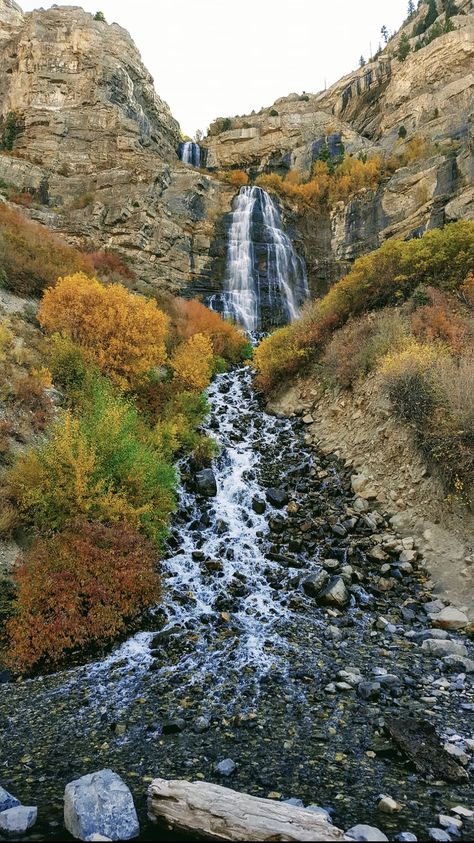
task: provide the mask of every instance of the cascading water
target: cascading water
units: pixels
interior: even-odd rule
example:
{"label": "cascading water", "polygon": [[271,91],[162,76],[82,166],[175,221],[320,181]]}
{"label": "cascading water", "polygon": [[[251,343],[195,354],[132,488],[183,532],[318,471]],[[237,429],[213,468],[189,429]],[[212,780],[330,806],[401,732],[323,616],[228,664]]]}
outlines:
{"label": "cascading water", "polygon": [[304,262],[297,254],[290,239],[283,229],[279,212],[275,203],[265,191],[256,186],[243,186],[236,199],[228,234],[226,274],[223,293],[212,296],[209,305],[227,317],[232,317],[250,333],[272,325],[281,325],[292,321],[297,317],[300,306],[308,296],[308,286]]}
{"label": "cascading water", "polygon": [[179,150],[179,154],[180,160],[184,163],[192,165],[194,167],[201,167],[201,147],[195,142],[181,142]]}

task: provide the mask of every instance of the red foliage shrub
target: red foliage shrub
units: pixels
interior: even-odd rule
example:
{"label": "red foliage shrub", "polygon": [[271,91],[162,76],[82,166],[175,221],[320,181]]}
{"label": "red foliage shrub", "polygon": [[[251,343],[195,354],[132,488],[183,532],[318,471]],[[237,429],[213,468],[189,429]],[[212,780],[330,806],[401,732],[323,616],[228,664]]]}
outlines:
{"label": "red foliage shrub", "polygon": [[40,538],[26,554],[15,576],[17,586],[16,613],[6,626],[11,641],[8,656],[9,666],[16,671],[25,672],[40,664],[55,664],[74,649],[110,641],[123,631],[127,621],[135,617],[159,598],[160,582],[156,570],[157,557],[155,548],[127,523],[111,526],[77,520],[62,532],[48,539]]}
{"label": "red foliage shrub", "polygon": [[98,277],[116,281],[122,279],[132,281],[137,277],[135,273],[118,254],[108,250],[89,253],[87,257],[91,262],[94,270]]}
{"label": "red foliage shrub", "polygon": [[466,333],[466,327],[463,321],[449,308],[449,304],[444,294],[433,288],[428,288],[427,292],[430,303],[417,309],[412,318],[412,331],[419,341],[432,342],[439,340],[448,344],[453,350],[457,351],[461,349]]}

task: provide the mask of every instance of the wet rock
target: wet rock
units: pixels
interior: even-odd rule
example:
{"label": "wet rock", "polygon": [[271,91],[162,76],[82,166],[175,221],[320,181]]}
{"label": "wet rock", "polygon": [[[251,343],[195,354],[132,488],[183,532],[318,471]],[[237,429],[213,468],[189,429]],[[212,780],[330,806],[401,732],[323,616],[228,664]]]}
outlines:
{"label": "wet rock", "polygon": [[287,526],[287,521],[282,515],[276,514],[269,519],[269,526],[271,531],[279,534],[284,532]]}
{"label": "wet rock", "polygon": [[228,758],[216,763],[214,770],[222,776],[227,777],[231,776],[235,771],[236,767],[236,763],[232,759]]}
{"label": "wet rock", "polygon": [[0,812],[6,811],[11,808],[19,806],[21,804],[19,800],[8,792],[4,788],[0,786]]}
{"label": "wet rock", "polygon": [[392,797],[385,795],[381,796],[381,797],[377,807],[382,813],[391,814],[398,812],[402,810],[402,805],[396,802]]}
{"label": "wet rock", "polygon": [[319,595],[319,599],[325,604],[335,606],[345,606],[349,600],[349,593],[343,578],[337,576],[332,578],[328,584]]}
{"label": "wet rock", "polygon": [[436,828],[428,828],[428,836],[429,840],[436,841],[436,843],[449,843],[452,839],[448,833],[442,829]]}
{"label": "wet rock", "polygon": [[66,785],[64,800],[64,819],[66,828],[76,839],[87,840],[94,834],[100,834],[112,840],[127,840],[138,836],[140,831],[138,819],[131,792],[121,778],[111,770],[106,769],[86,775]]}
{"label": "wet rock", "polygon": [[462,782],[468,778],[466,771],[457,762],[443,747],[433,725],[427,720],[409,716],[394,717],[390,716],[385,720],[385,727],[398,748],[408,759],[414,763],[418,771],[425,775],[429,775],[447,781]]}
{"label": "wet rock", "polygon": [[427,639],[422,644],[422,649],[433,655],[440,657],[451,655],[467,656],[466,646],[460,642],[449,640]]}
{"label": "wet rock", "polygon": [[210,726],[210,718],[205,716],[199,716],[196,720],[193,726],[193,730],[196,734],[200,734],[205,732],[209,730]]}
{"label": "wet rock", "polygon": [[352,827],[345,832],[347,838],[357,841],[366,841],[369,843],[383,843],[389,839],[382,831],[375,827],[364,824],[359,824]]}
{"label": "wet rock", "polygon": [[206,468],[196,473],[195,480],[197,491],[202,495],[206,497],[215,497],[217,494],[217,484],[215,474],[211,468]]}
{"label": "wet rock", "polygon": [[37,817],[37,807],[17,805],[1,812],[0,815],[0,833],[8,837],[21,836],[36,823]]}
{"label": "wet rock", "polygon": [[416,835],[410,832],[401,832],[393,839],[399,843],[417,843],[418,839]]}
{"label": "wet rock", "polygon": [[185,727],[185,721],[181,718],[176,718],[164,722],[162,726],[162,735],[171,735],[179,733],[183,731]]}
{"label": "wet rock", "polygon": [[452,606],[447,606],[438,613],[429,615],[431,621],[435,627],[447,630],[454,630],[461,629],[467,626],[469,622],[467,617],[464,613]]}
{"label": "wet rock", "polygon": [[357,690],[359,696],[363,699],[368,701],[377,699],[380,695],[381,686],[379,682],[368,682],[364,681],[359,684]]}
{"label": "wet rock", "polygon": [[255,495],[252,500],[252,508],[255,513],[260,515],[264,513],[266,509],[266,503],[262,496]]}
{"label": "wet rock", "polygon": [[474,811],[465,807],[466,806],[457,805],[451,809],[453,813],[464,818],[469,819],[474,817]]}
{"label": "wet rock", "polygon": [[467,657],[452,654],[442,658],[444,670],[451,671],[457,671],[467,673],[474,673],[474,660]]}
{"label": "wet rock", "polygon": [[311,574],[311,575],[304,580],[302,584],[305,592],[308,596],[317,597],[329,580],[329,574],[322,567],[318,566]]}
{"label": "wet rock", "polygon": [[270,504],[276,508],[282,508],[289,502],[289,497],[286,491],[280,488],[270,488],[266,490],[266,496],[267,500]]}
{"label": "wet rock", "polygon": [[456,831],[460,831],[463,825],[462,821],[458,818],[447,815],[441,814],[438,817],[439,825],[450,833],[451,829],[456,832]]}

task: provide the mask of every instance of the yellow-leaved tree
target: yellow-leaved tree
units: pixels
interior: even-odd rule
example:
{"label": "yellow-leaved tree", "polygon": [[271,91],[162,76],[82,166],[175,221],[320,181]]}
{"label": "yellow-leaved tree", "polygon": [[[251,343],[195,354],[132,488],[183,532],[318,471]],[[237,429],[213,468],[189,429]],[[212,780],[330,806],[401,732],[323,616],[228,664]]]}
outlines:
{"label": "yellow-leaved tree", "polygon": [[207,387],[212,377],[213,347],[211,339],[201,333],[196,333],[177,347],[172,356],[170,361],[175,377],[184,388],[201,391]]}
{"label": "yellow-leaved tree", "polygon": [[81,272],[59,279],[57,285],[45,291],[38,315],[41,325],[50,333],[58,332],[86,350],[91,360],[120,387],[127,389],[153,367],[161,366],[166,360],[166,341],[169,319],[157,306],[155,301],[133,294],[119,283],[106,286]]}

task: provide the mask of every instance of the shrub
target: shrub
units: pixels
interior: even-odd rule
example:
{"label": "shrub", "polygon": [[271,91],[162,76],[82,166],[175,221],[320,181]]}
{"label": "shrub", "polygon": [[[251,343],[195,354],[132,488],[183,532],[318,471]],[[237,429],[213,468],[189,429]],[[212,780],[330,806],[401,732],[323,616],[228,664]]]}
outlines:
{"label": "shrub", "polygon": [[0,138],[0,147],[6,151],[12,151],[13,149],[16,138],[20,135],[23,130],[23,121],[19,114],[11,110],[7,115],[4,122]]}
{"label": "shrub", "polygon": [[279,116],[279,112],[277,110],[273,109],[271,109],[269,113],[271,117],[275,117]]}
{"label": "shrub", "polygon": [[44,430],[51,418],[53,409],[51,400],[45,393],[45,385],[39,376],[32,373],[21,376],[15,380],[13,385],[15,400],[16,404],[20,409],[29,413],[32,426],[35,431]]}
{"label": "shrub", "polygon": [[412,330],[416,338],[425,342],[431,342],[440,341],[444,342],[456,351],[460,350],[466,335],[466,324],[454,313],[449,311],[449,307],[446,297],[439,291],[429,287],[427,292],[431,303],[418,308],[412,316]]}
{"label": "shrub", "polygon": [[434,385],[429,378],[430,371],[443,352],[441,348],[420,344],[413,339],[402,351],[390,353],[384,358],[381,369],[391,401],[401,417],[407,421],[422,425],[425,419],[432,415],[437,402],[437,398]]}
{"label": "shrub", "polygon": [[212,343],[214,354],[233,364],[237,363],[244,359],[248,349],[248,342],[243,332],[232,323],[223,319],[219,314],[209,309],[195,299],[187,300],[177,298],[174,304],[174,315],[173,324],[174,332],[179,339],[187,340],[197,333],[202,334],[210,339]]}
{"label": "shrub", "polygon": [[195,333],[189,339],[178,346],[171,357],[170,362],[175,377],[183,388],[201,391],[207,387],[212,377],[212,365],[214,353],[212,342],[208,337],[201,333]]}
{"label": "shrub", "polygon": [[474,273],[470,270],[467,275],[463,283],[460,288],[460,295],[463,300],[470,308],[474,308]]}
{"label": "shrub", "polygon": [[402,33],[400,40],[398,49],[397,56],[400,62],[404,62],[411,49],[410,42],[407,33]]}
{"label": "shrub", "polygon": [[74,393],[82,389],[88,370],[87,361],[83,350],[68,337],[55,333],[49,339],[47,353],[48,364],[55,384],[69,393]]}
{"label": "shrub", "polygon": [[105,379],[93,377],[87,386],[79,415],[65,411],[53,426],[49,440],[39,447],[20,455],[8,478],[12,498],[24,523],[33,525],[41,531],[60,530],[75,515],[103,522],[130,521],[158,544],[165,535],[170,512],[174,509],[174,491],[176,479],[174,469],[165,461],[153,441],[152,435],[141,420],[135,407],[118,394]]}
{"label": "shrub", "polygon": [[407,130],[404,125],[403,125],[399,127],[398,133],[398,137],[402,139],[406,138],[407,134]]}
{"label": "shrub", "polygon": [[120,284],[104,286],[96,279],[87,277],[84,273],[61,278],[56,287],[45,292],[38,315],[41,324],[49,333],[58,332],[86,350],[89,358],[121,387],[127,389],[153,367],[162,365],[166,358],[165,342],[169,320],[157,307],[155,302],[129,292]]}
{"label": "shrub", "polygon": [[19,213],[0,203],[0,270],[4,277],[4,286],[18,294],[26,296],[39,294],[46,288],[56,283],[59,275],[69,272],[88,272],[91,268],[86,256],[71,247],[49,232],[45,227],[27,220]]}
{"label": "shrub", "polygon": [[97,21],[102,22],[106,22],[106,19],[104,13],[101,11],[97,11],[94,16],[94,20]]}
{"label": "shrub", "polygon": [[247,173],[241,170],[231,170],[227,171],[220,171],[215,174],[218,178],[236,188],[240,188],[248,184],[249,180]]}
{"label": "shrub", "polygon": [[77,196],[72,202],[70,207],[74,210],[82,210],[94,203],[95,195],[93,191],[89,191]]}
{"label": "shrub", "polygon": [[122,279],[130,281],[134,281],[136,277],[135,273],[119,255],[109,250],[90,253],[87,256],[91,263],[94,271],[101,278],[114,281],[118,281]]}
{"label": "shrub", "polygon": [[136,617],[159,598],[160,582],[156,570],[157,560],[156,549],[127,524],[111,526],[77,520],[73,522],[59,535],[38,539],[26,554],[15,576],[18,589],[14,617],[6,624],[11,643],[8,649],[8,665],[18,672],[26,672],[39,665],[55,665],[74,649],[109,642],[124,630],[127,622]]}
{"label": "shrub", "polygon": [[303,311],[302,316],[291,325],[277,331],[262,341],[255,354],[255,364],[260,373],[259,381],[262,388],[269,389],[286,374],[294,373],[308,357],[318,355],[334,330],[342,326],[349,318],[405,300],[423,283],[448,291],[458,289],[463,285],[468,271],[474,263],[474,222],[461,221],[426,233],[422,238],[408,241],[388,240],[377,250],[356,260],[350,272],[334,286],[324,298],[308,305]]}

